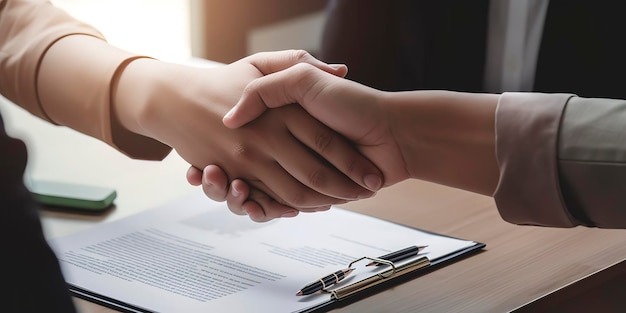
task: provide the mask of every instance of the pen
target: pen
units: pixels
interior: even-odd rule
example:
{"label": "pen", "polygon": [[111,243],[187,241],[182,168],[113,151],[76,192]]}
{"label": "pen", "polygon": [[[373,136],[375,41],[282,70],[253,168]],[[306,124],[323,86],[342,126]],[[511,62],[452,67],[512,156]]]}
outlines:
{"label": "pen", "polygon": [[[386,260],[392,262],[396,262],[413,256],[418,254],[422,250],[428,246],[411,246],[379,257],[379,259]],[[375,262],[371,262],[365,266],[370,266],[377,265],[375,266],[385,265],[380,263]]]}
{"label": "pen", "polygon": [[350,274],[353,270],[353,268],[349,268],[340,270],[321,278],[318,280],[307,285],[297,292],[296,296],[308,295],[324,289],[328,287],[338,283]]}

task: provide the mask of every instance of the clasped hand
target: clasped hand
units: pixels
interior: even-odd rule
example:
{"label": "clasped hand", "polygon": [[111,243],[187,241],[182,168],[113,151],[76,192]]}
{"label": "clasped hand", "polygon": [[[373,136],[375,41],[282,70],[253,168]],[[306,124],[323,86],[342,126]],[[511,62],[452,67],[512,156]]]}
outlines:
{"label": "clasped hand", "polygon": [[[330,74],[306,63],[299,63],[284,70],[261,77],[248,84],[239,102],[223,119],[224,124],[232,129],[245,129],[286,109],[293,109],[295,102],[326,126],[350,140],[362,155],[367,156],[384,174],[384,185],[390,185],[410,177],[405,167],[401,150],[396,142],[390,122],[394,119],[389,111],[380,104],[385,93]],[[188,182],[197,185],[202,184],[206,195],[217,201],[227,201],[230,210],[238,214],[247,213],[255,220],[268,220],[282,215],[288,207],[273,207],[267,205],[267,201],[261,202],[255,200],[273,198],[274,192],[257,188],[243,177],[227,175],[217,163],[204,168],[203,173],[192,169],[188,174]],[[375,175],[365,175],[361,184],[371,190],[377,190],[383,186],[382,181]],[[312,123],[288,123],[292,132],[310,132]],[[329,160],[336,157],[330,149],[324,150],[318,149],[317,152]],[[340,161],[349,164],[349,159],[359,160],[362,156],[355,152]],[[299,166],[304,167],[306,161],[299,159],[293,168]],[[262,213],[263,218],[254,218]],[[272,186],[280,187],[277,183]]]}
{"label": "clasped hand", "polygon": [[[256,54],[222,67],[207,69],[177,70],[174,65],[170,75],[163,76],[167,83],[155,85],[149,107],[143,110],[143,134],[160,140],[177,150],[178,154],[193,166],[188,175],[190,183],[197,185],[202,182],[198,170],[212,164],[221,168],[220,173],[224,181],[240,179],[253,188],[246,196],[251,201],[258,205],[256,210],[243,211],[232,207],[233,212],[240,214],[247,213],[254,221],[265,221],[282,216],[295,216],[300,211],[315,211],[328,209],[330,205],[372,196],[381,183],[382,174],[367,158],[363,157],[351,143],[311,116],[299,106],[293,105],[270,111],[244,126],[235,129],[227,128],[222,122],[223,115],[236,104],[248,83],[265,75],[285,69],[297,63],[304,62],[335,75],[345,75],[345,65],[334,68],[315,59],[303,51],[284,51]],[[217,198],[215,194],[211,194],[212,187],[208,183],[202,186],[209,197]],[[374,188],[366,186],[366,182],[374,181]],[[172,87],[172,80],[181,82]]]}

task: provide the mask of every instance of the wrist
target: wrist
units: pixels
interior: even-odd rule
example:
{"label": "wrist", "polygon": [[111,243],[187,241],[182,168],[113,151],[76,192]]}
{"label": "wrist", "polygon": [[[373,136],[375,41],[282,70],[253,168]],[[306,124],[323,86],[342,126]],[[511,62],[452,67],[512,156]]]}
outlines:
{"label": "wrist", "polygon": [[410,177],[486,194],[490,194],[497,183],[499,173],[495,156],[495,110],[499,95],[466,93],[443,91],[412,91],[394,94],[392,109],[393,114],[392,131],[398,143]]}
{"label": "wrist", "polygon": [[[242,86],[228,83],[228,68],[222,67],[209,69],[159,61],[151,59],[138,59],[129,64],[120,77],[114,103],[116,113],[121,126],[126,130],[158,141],[176,149],[182,155],[186,149],[188,156],[193,154],[190,142],[194,142],[198,132],[205,134],[202,141],[209,141],[215,138],[208,132],[223,130],[222,117],[231,107],[241,93]],[[199,165],[200,159],[194,159],[194,165]]]}
{"label": "wrist", "polygon": [[151,108],[155,103],[152,101],[153,91],[158,89],[158,81],[159,74],[154,72],[158,71],[159,61],[147,58],[134,58],[128,63],[120,67],[117,81],[113,82],[112,92],[111,96],[112,102],[112,120],[117,120],[119,126],[129,131],[145,136],[152,137],[150,131],[145,127],[154,116],[150,114]]}
{"label": "wrist", "polygon": [[180,122],[178,115],[185,112],[180,112],[187,103],[191,102],[191,99],[185,99],[187,93],[191,94],[189,85],[190,75],[199,70],[181,65],[145,58],[135,60],[126,66],[119,80],[115,96],[114,109],[121,126],[131,132],[158,140],[172,146],[172,137],[177,135],[172,131]]}
{"label": "wrist", "polygon": [[164,142],[145,129],[146,117],[150,103],[151,77],[159,77],[147,74],[151,64],[155,65],[160,63],[148,57],[136,56],[127,59],[119,66],[111,81],[110,106],[111,140],[119,150],[134,158],[159,160],[165,157],[171,149],[162,143]]}

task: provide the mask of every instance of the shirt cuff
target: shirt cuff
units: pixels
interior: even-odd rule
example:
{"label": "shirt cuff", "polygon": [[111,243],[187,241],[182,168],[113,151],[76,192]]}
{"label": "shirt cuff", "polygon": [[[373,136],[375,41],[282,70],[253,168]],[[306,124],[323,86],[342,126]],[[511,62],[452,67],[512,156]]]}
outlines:
{"label": "shirt cuff", "polygon": [[500,214],[503,219],[511,223],[558,227],[572,227],[577,225],[565,206],[561,193],[558,170],[558,136],[562,115],[567,102],[573,95],[565,94],[518,93],[505,93],[500,97],[496,112],[496,154],[500,172],[500,178],[494,194],[494,198]]}

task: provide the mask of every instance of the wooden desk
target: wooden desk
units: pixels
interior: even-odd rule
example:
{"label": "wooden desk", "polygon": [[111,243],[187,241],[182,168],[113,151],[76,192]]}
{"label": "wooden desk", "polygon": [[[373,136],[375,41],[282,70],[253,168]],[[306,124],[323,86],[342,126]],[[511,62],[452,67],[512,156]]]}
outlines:
{"label": "wooden desk", "polygon": [[[336,310],[342,312],[501,312],[516,310],[532,312],[541,311],[588,311],[594,308],[600,312],[609,312],[626,307],[626,230],[609,230],[582,228],[558,229],[511,225],[501,220],[491,198],[419,181],[408,181],[382,191],[374,198],[345,205],[349,209],[433,231],[487,243],[485,251],[411,281]],[[115,207],[104,214],[88,216],[56,212],[42,212],[47,237],[53,237],[75,232],[100,223],[124,217],[185,195],[195,190],[185,180],[186,163],[174,152],[162,162],[153,162],[130,160],[102,143],[64,128],[50,125],[9,104],[1,103],[0,108],[10,133],[25,140],[29,148],[29,175],[35,177],[111,186],[118,190],[118,198]],[[110,312],[111,310],[76,298],[76,303],[82,312]],[[587,309],[583,305],[595,305]]]}

